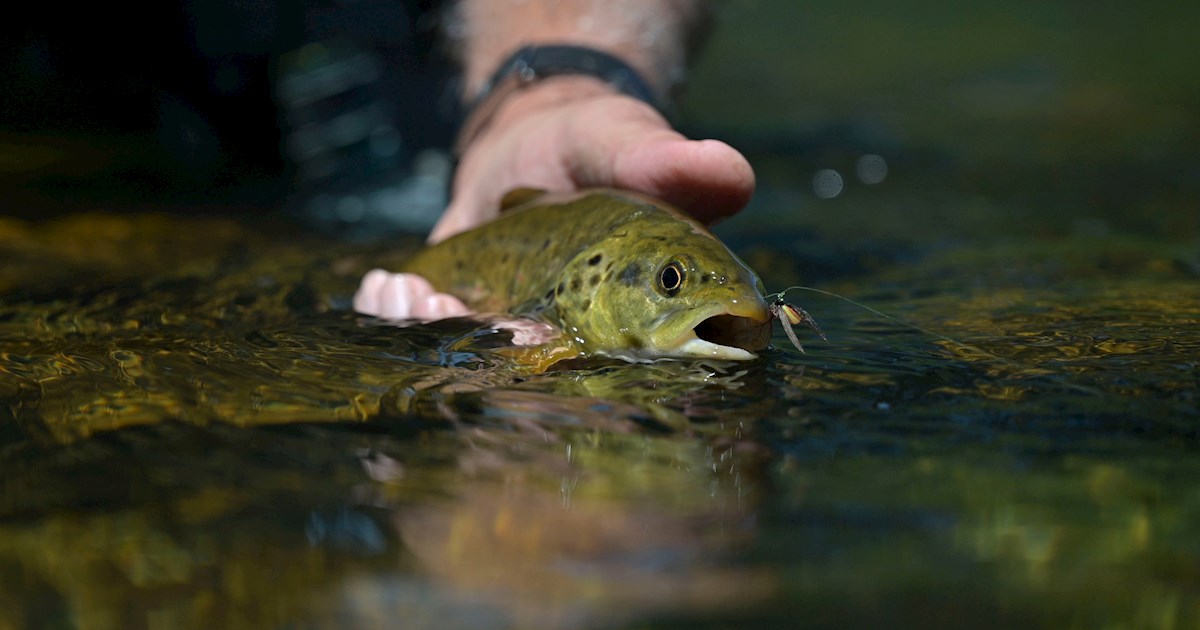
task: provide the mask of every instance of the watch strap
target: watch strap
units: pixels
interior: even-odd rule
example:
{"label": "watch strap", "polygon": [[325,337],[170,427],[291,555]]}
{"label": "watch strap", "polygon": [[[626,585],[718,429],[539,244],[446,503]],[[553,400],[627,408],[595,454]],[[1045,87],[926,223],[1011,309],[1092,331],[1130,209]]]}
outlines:
{"label": "watch strap", "polygon": [[619,92],[647,103],[659,110],[663,109],[650,86],[635,69],[619,58],[603,51],[585,47],[568,45],[525,46],[503,62],[468,108],[454,148],[456,155],[460,155],[488,123],[508,96],[542,79],[560,76],[578,75],[594,77],[609,84]]}

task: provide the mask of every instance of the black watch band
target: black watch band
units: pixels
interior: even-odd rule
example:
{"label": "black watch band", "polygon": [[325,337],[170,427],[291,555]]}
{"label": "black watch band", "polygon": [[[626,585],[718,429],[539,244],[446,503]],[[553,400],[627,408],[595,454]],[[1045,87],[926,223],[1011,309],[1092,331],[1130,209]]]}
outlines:
{"label": "black watch band", "polygon": [[663,108],[651,87],[628,63],[606,52],[584,47],[566,45],[524,46],[506,60],[484,86],[467,110],[455,147],[455,154],[459,155],[491,119],[506,96],[539,80],[557,76],[578,75],[595,77],[609,84],[619,92],[647,103],[662,112]]}

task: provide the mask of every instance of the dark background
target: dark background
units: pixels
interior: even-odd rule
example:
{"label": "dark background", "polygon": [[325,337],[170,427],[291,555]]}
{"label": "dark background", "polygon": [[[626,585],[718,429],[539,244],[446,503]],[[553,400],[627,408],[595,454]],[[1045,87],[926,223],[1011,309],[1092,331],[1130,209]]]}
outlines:
{"label": "dark background", "polygon": [[31,217],[54,211],[55,201],[115,200],[171,203],[256,201],[268,206],[286,194],[291,177],[283,148],[286,121],[273,94],[283,56],[309,43],[335,41],[373,54],[385,64],[382,79],[370,87],[373,96],[385,100],[409,150],[446,143],[455,122],[453,73],[436,35],[442,2],[276,2],[265,0],[204,2],[184,1],[139,4],[135,10],[87,3],[67,9],[47,3],[31,7],[22,21],[11,20],[0,32],[0,141],[7,168],[0,171],[0,192],[14,201],[6,211]]}

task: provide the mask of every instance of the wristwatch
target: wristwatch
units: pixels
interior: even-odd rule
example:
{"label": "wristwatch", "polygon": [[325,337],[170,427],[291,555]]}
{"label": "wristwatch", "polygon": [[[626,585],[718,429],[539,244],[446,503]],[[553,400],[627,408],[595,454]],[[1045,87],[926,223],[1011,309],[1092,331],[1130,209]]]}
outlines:
{"label": "wristwatch", "polygon": [[455,155],[459,156],[488,123],[508,96],[542,79],[558,76],[573,75],[591,76],[606,82],[619,92],[647,103],[662,112],[663,108],[649,85],[629,64],[608,53],[590,48],[566,45],[525,46],[503,62],[468,108],[454,148]]}

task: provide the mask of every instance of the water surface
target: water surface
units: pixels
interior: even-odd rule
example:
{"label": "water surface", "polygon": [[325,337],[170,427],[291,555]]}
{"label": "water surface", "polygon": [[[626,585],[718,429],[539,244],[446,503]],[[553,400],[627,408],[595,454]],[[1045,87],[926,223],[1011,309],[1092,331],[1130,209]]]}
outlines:
{"label": "water surface", "polygon": [[[1134,17],[1089,10],[1081,23],[1061,7],[1027,7],[1023,18],[974,6],[893,15],[869,2],[854,21],[833,6],[733,3],[695,84],[690,125],[723,132],[749,152],[762,180],[754,206],[719,232],[776,289],[802,283],[847,296],[926,330],[918,330],[825,295],[796,291],[788,296],[818,318],[829,340],[802,333],[804,355],[777,333],[773,349],[752,363],[598,363],[531,376],[516,373],[494,352],[508,337],[467,319],[404,328],[351,313],[348,298],[366,268],[393,265],[419,245],[416,238],[364,244],[260,221],[89,204],[54,219],[0,221],[0,621],[3,627],[917,627],[1193,628],[1200,617],[1200,239],[1195,85],[1179,80],[1175,22],[1149,9]],[[889,167],[881,182],[855,170],[864,155],[881,156]],[[739,82],[766,86],[768,98],[713,94]],[[1142,51],[1156,36],[1164,43],[1135,66],[1109,41]],[[821,170],[838,172],[841,189],[813,188]],[[801,43],[782,24],[799,24]]]}

